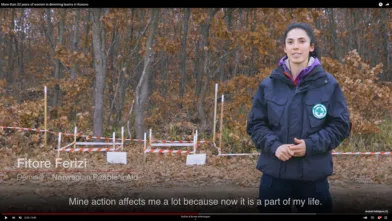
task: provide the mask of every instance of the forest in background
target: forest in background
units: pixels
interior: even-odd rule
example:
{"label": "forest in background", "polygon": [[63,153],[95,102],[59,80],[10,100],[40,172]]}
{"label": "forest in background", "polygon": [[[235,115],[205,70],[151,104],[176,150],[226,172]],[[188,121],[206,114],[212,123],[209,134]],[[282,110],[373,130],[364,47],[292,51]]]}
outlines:
{"label": "forest in background", "polygon": [[[113,130],[119,134],[122,126],[129,127],[132,138],[143,138],[143,133],[152,127],[155,138],[171,140],[191,140],[193,130],[198,130],[201,139],[212,140],[215,84],[219,85],[218,97],[225,94],[222,142],[226,152],[250,152],[254,147],[245,130],[247,117],[251,104],[251,98],[261,80],[269,75],[284,54],[282,40],[285,29],[290,22],[308,22],[314,27],[323,67],[337,78],[347,99],[353,125],[351,137],[344,142],[342,149],[349,151],[374,151],[391,150],[392,138],[392,97],[391,44],[392,14],[390,10],[379,8],[318,8],[314,9],[222,8],[103,9],[39,8],[1,8],[0,13],[1,22],[0,37],[0,125],[44,129],[44,86],[48,86],[48,130],[60,132],[72,132],[76,125],[81,134],[111,137]],[[3,147],[20,146],[20,141],[11,135],[15,131],[3,130],[0,134],[0,142]],[[43,134],[25,132],[22,136],[29,136],[30,145],[42,144]],[[56,136],[49,136],[52,146],[56,146]],[[219,121],[220,102],[217,111]],[[217,122],[217,132],[221,131]]]}

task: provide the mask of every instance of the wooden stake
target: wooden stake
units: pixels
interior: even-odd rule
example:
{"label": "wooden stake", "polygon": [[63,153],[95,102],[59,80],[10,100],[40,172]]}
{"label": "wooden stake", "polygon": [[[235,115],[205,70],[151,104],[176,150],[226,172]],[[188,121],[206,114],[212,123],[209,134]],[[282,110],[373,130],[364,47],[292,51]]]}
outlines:
{"label": "wooden stake", "polygon": [[47,88],[45,85],[44,90],[44,131],[45,129],[44,134],[44,144],[46,148],[47,144]]}
{"label": "wooden stake", "polygon": [[113,132],[113,150],[115,150],[115,132]]}
{"label": "wooden stake", "polygon": [[61,156],[60,155],[60,151],[61,141],[62,133],[60,132],[58,136],[58,146],[57,157]]}
{"label": "wooden stake", "polygon": [[221,153],[222,136],[223,132],[223,113],[224,99],[224,95],[222,95],[221,110],[220,128],[220,133],[219,148],[219,153]]}
{"label": "wooden stake", "polygon": [[74,134],[74,150],[76,147],[77,133],[77,128],[75,125]]}
{"label": "wooden stake", "polygon": [[216,135],[216,120],[217,104],[217,98],[218,88],[218,84],[216,84],[215,87],[215,98],[214,102],[215,100],[214,113],[213,129],[213,142],[215,145]]}
{"label": "wooden stake", "polygon": [[123,152],[124,147],[123,149],[124,145],[124,127],[122,127],[122,131],[121,134],[122,138],[122,142],[121,147]]}
{"label": "wooden stake", "polygon": [[149,145],[151,148],[152,144],[151,146],[152,142],[152,129],[150,129],[149,132]]}
{"label": "wooden stake", "polygon": [[143,158],[143,165],[145,163],[146,159],[146,153],[145,153],[147,145],[147,135],[148,134],[144,133],[144,143]]}
{"label": "wooden stake", "polygon": [[193,154],[196,154],[198,142],[198,132],[196,129],[196,134],[194,136],[194,147]]}

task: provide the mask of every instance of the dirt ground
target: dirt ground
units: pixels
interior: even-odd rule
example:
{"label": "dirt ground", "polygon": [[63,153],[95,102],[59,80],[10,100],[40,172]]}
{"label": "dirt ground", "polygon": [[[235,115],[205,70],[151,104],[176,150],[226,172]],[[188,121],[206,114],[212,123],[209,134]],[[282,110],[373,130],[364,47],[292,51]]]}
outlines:
{"label": "dirt ground", "polygon": [[[79,153],[61,154],[62,159],[86,159],[88,163],[87,169],[79,170],[51,169],[41,170],[23,170],[15,166],[18,158],[27,156],[36,160],[53,159],[56,155],[56,151],[37,154],[33,153],[27,154],[12,150],[2,151],[3,160],[1,161],[0,186],[0,211],[13,212],[76,212],[95,212],[110,211],[114,212],[131,211],[200,212],[257,212],[256,206],[248,205],[248,201],[257,199],[261,172],[255,169],[257,156],[237,157],[219,157],[208,151],[206,164],[201,166],[185,166],[186,156],[151,154],[143,162],[143,155],[137,150],[128,152],[128,163],[124,165],[117,165],[107,164],[105,153]],[[367,211],[392,212],[392,156],[347,156],[334,156],[334,175],[330,177],[330,187],[334,203],[334,213],[363,213]],[[216,200],[219,204],[206,206],[194,206],[184,205],[186,200],[198,200],[196,199]],[[93,200],[106,199],[106,205],[93,205]],[[238,199],[237,203],[223,206],[223,201]],[[160,200],[161,205],[152,205],[153,200]],[[174,200],[180,200],[178,205],[174,205]],[[120,205],[120,200],[125,201],[124,205]],[[87,205],[83,204],[85,200],[89,201]],[[243,198],[245,203],[241,204]],[[168,204],[164,205],[166,199]]]}

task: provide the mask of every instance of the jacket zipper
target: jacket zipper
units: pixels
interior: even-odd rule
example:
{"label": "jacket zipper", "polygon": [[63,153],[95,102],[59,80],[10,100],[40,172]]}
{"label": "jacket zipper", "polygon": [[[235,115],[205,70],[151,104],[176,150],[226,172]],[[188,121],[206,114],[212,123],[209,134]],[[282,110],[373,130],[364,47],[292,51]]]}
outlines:
{"label": "jacket zipper", "polygon": [[[303,164],[302,160],[304,159],[299,159],[299,170],[300,178],[302,181],[303,177]],[[296,88],[296,92],[295,92],[296,94],[300,92],[299,86],[297,84]],[[300,135],[302,135],[303,131],[303,127],[302,126]],[[305,110],[303,110],[302,113],[305,113],[303,112],[306,111],[306,108],[305,106]],[[302,123],[303,121],[305,119],[302,119]],[[303,115],[302,117],[304,117]]]}
{"label": "jacket zipper", "polygon": [[[287,121],[287,126],[288,124],[287,129],[286,140],[286,144],[290,143],[289,142],[289,136],[290,132],[289,134],[290,128],[290,119],[289,115],[290,117],[289,111],[287,115],[288,116]],[[287,167],[287,163],[285,162],[281,162],[281,170],[283,166],[284,167],[283,171],[285,172],[283,173],[286,173]],[[297,93],[298,86],[296,86],[295,93]],[[280,172],[280,176],[282,176],[281,171]],[[291,106],[291,102],[287,102],[290,104]]]}

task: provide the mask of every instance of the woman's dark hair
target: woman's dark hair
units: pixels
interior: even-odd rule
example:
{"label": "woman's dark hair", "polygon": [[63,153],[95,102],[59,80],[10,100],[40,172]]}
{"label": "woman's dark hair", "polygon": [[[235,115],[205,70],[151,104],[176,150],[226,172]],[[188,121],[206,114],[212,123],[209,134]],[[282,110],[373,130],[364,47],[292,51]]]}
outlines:
{"label": "woman's dark hair", "polygon": [[313,29],[309,24],[303,23],[291,23],[286,29],[284,34],[283,43],[284,44],[287,37],[288,32],[292,30],[293,29],[301,29],[305,31],[309,37],[310,39],[310,44],[313,44],[314,46],[314,51],[309,53],[309,58],[310,56],[317,57],[319,60],[320,58],[318,53],[318,49],[316,40],[315,35]]}

